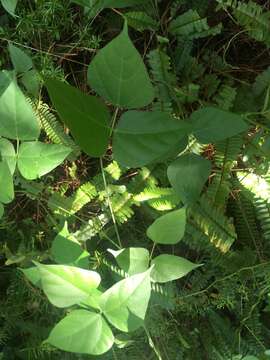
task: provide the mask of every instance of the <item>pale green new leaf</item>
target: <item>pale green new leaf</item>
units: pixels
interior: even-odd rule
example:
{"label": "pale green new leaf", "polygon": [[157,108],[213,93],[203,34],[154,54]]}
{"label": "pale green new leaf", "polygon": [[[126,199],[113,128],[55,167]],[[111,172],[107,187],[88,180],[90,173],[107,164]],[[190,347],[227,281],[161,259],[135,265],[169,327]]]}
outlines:
{"label": "pale green new leaf", "polygon": [[197,138],[199,142],[204,143],[210,143],[220,141],[228,138],[248,130],[248,126],[241,116],[237,114],[227,111],[212,107],[205,107],[192,113],[190,120],[192,127],[193,134]]}
{"label": "pale green new leaf", "polygon": [[114,342],[114,336],[109,326],[100,314],[84,310],[75,310],[70,313],[55,326],[51,332],[46,342],[64,351],[81,354],[100,355],[108,351],[112,346]]}
{"label": "pale green new leaf", "polygon": [[114,133],[113,142],[113,153],[117,162],[124,166],[135,167],[139,167],[161,160],[177,148],[179,152],[183,150],[183,144],[186,137],[190,129],[188,125],[182,121],[172,118],[169,114],[160,112],[151,112],[127,111],[121,118]]}
{"label": "pale green new leaf", "polygon": [[153,224],[150,225],[147,230],[147,235],[150,239],[156,243],[161,244],[175,244],[179,242],[183,237],[185,232],[186,220],[186,210],[187,209],[183,208],[178,210],[172,211],[156,219]]}
{"label": "pale green new leaf", "polygon": [[29,180],[33,180],[38,178],[48,173],[61,164],[70,153],[71,149],[63,145],[55,144],[50,144],[39,142],[25,142],[20,145],[18,156],[18,168],[23,177]]}
{"label": "pale green new leaf", "polygon": [[99,275],[97,272],[81,269],[76,267],[61,265],[45,265],[36,263],[40,273],[41,278],[42,288],[51,303],[56,306],[61,308],[64,307],[68,307],[86,300],[91,293],[91,291],[99,286],[101,280]]}
{"label": "pale green new leaf", "polygon": [[89,66],[88,73],[88,80],[90,85],[98,94],[111,103],[116,106],[130,109],[144,107],[153,101],[154,95],[154,90],[149,77],[145,66],[139,53],[132,43],[128,35],[128,28],[126,24],[121,34],[110,42],[109,44],[99,51]]}
{"label": "pale green new leaf", "polygon": [[154,266],[151,273],[151,280],[155,282],[163,283],[175,280],[183,277],[196,268],[202,266],[202,264],[195,264],[184,258],[172,255],[163,254],[158,256],[152,260],[151,265],[155,265]]}
{"label": "pale green new leaf", "polygon": [[110,130],[108,126],[109,124],[110,115],[106,106],[97,98],[86,94],[73,87],[58,80],[52,79],[46,81],[46,85],[51,99],[62,120],[69,128],[77,144],[89,155],[95,157],[101,157],[105,152],[108,145]]}
{"label": "pale green new leaf", "polygon": [[117,263],[121,269],[125,271],[127,274],[132,275],[139,273],[144,272],[148,269],[149,265],[149,258],[150,258],[148,250],[144,248],[140,248],[130,247],[131,248],[127,248],[116,251],[109,249],[108,250],[115,258]]}
{"label": "pale green new leaf", "polygon": [[86,250],[83,250],[79,242],[70,234],[68,230],[67,224],[66,222],[61,231],[57,235],[53,241],[51,250],[53,257],[57,263],[62,264],[71,265],[75,265],[79,267],[86,268],[88,264],[88,260],[89,254]]}
{"label": "pale green new leaf", "polygon": [[193,154],[187,154],[180,157],[171,164],[170,165],[167,172],[168,178],[172,186],[183,202],[183,203],[188,204],[194,203],[199,197],[204,185],[208,178],[211,172],[211,165],[210,161],[200,156]]}
{"label": "pale green new leaf", "polygon": [[143,325],[151,293],[150,274],[151,269],[146,272],[134,275],[119,282],[114,285],[101,296],[100,306],[104,314],[111,324],[120,330],[126,332],[133,331]]}
{"label": "pale green new leaf", "polygon": [[14,147],[12,143],[8,140],[4,138],[0,138],[0,155],[2,160],[6,162],[9,168],[11,174],[13,175],[14,171],[15,171],[17,159]]}
{"label": "pale green new leaf", "polygon": [[3,71],[0,74],[0,135],[11,139],[20,140],[34,140],[38,138],[40,133],[40,127],[36,115],[35,115],[31,106],[26,100],[23,94],[17,85],[15,80],[10,73]]}
{"label": "pale green new leaf", "polygon": [[4,161],[0,162],[0,202],[1,202],[5,204],[10,203],[14,198],[14,191],[13,178],[7,163],[5,162],[7,161]]}
{"label": "pale green new leaf", "polygon": [[8,47],[12,63],[15,70],[19,73],[23,73],[33,68],[33,65],[32,60],[26,53],[16,46],[11,43],[10,42]]}
{"label": "pale green new leaf", "polygon": [[15,16],[15,12],[18,0],[1,0],[1,3],[4,8],[10,15]]}

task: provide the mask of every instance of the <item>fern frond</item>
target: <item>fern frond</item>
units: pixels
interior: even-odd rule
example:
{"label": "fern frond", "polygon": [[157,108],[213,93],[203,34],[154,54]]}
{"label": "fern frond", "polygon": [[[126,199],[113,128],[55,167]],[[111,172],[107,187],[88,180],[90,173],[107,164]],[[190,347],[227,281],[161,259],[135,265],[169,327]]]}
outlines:
{"label": "fern frond", "polygon": [[172,34],[177,36],[186,37],[190,39],[196,39],[206,37],[212,35],[216,35],[220,33],[222,28],[221,23],[211,28],[209,26],[206,18],[201,18],[196,10],[189,10],[172,21],[169,26],[169,30]]}
{"label": "fern frond", "polygon": [[229,110],[233,107],[237,92],[236,93],[236,89],[231,86],[225,84],[221,86],[218,92],[214,97],[213,100],[218,106],[219,107],[224,110]]}
{"label": "fern frond", "polygon": [[176,207],[180,200],[172,189],[172,188],[149,187],[146,187],[142,192],[134,196],[134,199],[139,202],[147,202],[147,204],[157,210],[162,211],[170,210]]}

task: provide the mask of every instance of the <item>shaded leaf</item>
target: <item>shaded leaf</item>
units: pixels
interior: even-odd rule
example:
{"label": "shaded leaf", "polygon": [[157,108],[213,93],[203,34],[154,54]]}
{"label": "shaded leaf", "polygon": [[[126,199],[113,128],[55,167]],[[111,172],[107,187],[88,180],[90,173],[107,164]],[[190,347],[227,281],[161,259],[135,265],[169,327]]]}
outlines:
{"label": "shaded leaf", "polygon": [[95,157],[101,157],[105,152],[108,145],[110,130],[108,126],[110,117],[108,110],[104,104],[97,98],[83,93],[77,89],[58,80],[51,79],[46,81],[46,85],[51,99],[62,120],[68,127],[75,140],[80,147],[84,151],[89,155]]}
{"label": "shaded leaf", "polygon": [[1,163],[0,161],[0,202],[1,202],[5,204],[10,203],[14,198],[14,191],[13,178],[9,168],[6,162],[2,161]]}
{"label": "shaded leaf", "polygon": [[185,232],[186,220],[186,210],[187,209],[183,208],[178,210],[172,211],[156,219],[153,224],[148,227],[147,231],[147,235],[150,239],[156,243],[161,244],[175,244],[179,242],[183,237]]}
{"label": "shaded leaf", "polygon": [[0,155],[2,160],[6,162],[9,168],[11,174],[13,175],[14,171],[15,171],[17,159],[14,147],[12,143],[8,140],[4,138],[0,138]]}
{"label": "shaded leaf", "polygon": [[167,172],[168,178],[175,191],[179,196],[184,204],[189,204],[194,203],[199,197],[204,185],[211,173],[211,162],[203,157],[193,154],[187,154],[180,157],[171,164],[170,165]]}
{"label": "shaded leaf", "polygon": [[33,65],[32,60],[26,53],[16,46],[11,43],[9,43],[8,47],[12,63],[14,68],[18,73],[22,73],[26,72],[31,69],[32,69]]}
{"label": "shaded leaf", "polygon": [[154,97],[154,90],[149,77],[145,66],[139,53],[134,46],[129,37],[126,23],[121,34],[110,42],[109,44],[99,51],[89,66],[88,73],[88,80],[91,86],[98,94],[111,103],[116,106],[126,108],[136,108],[143,107],[151,103]]}
{"label": "shaded leaf", "polygon": [[39,142],[25,142],[20,145],[18,156],[18,166],[19,170],[23,177],[29,180],[33,180],[38,178],[48,173],[62,163],[72,150],[64,145],[54,144],[50,144]]}
{"label": "shaded leaf", "polygon": [[113,144],[113,150],[114,156],[117,162],[124,166],[135,167],[143,166],[150,163],[161,160],[177,148],[179,151],[183,150],[182,146],[183,140],[189,132],[189,126],[182,121],[174,119],[168,114],[160,112],[151,112],[127,111],[121,118],[114,133]]}

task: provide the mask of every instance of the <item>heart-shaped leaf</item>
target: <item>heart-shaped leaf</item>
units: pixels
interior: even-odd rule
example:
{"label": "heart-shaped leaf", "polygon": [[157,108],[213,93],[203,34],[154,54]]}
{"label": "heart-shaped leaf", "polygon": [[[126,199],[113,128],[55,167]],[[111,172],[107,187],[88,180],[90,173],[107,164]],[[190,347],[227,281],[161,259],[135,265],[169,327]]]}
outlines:
{"label": "heart-shaped leaf", "polygon": [[200,143],[210,143],[220,141],[238,134],[248,130],[248,127],[246,123],[240,115],[227,111],[212,107],[205,107],[201,109],[192,113],[190,120],[193,129],[193,133]]}
{"label": "heart-shaped leaf", "polygon": [[20,140],[34,140],[39,137],[40,129],[38,121],[30,104],[26,100],[23,94],[17,85],[15,80],[10,73],[3,71],[0,74],[0,116],[1,120],[0,125],[0,135],[11,139]]}
{"label": "heart-shaped leaf", "polygon": [[63,145],[55,144],[50,144],[39,142],[25,142],[20,145],[18,156],[18,168],[23,177],[29,180],[33,180],[38,178],[48,173],[61,164],[64,160],[70,153],[71,149]]}
{"label": "heart-shaped leaf", "polygon": [[151,112],[127,111],[121,118],[115,131],[113,141],[113,151],[115,159],[123,166],[138,167],[146,165],[160,160],[167,155],[177,147],[179,152],[183,150],[182,144],[184,143],[184,148],[186,144],[183,140],[189,132],[189,126],[184,122],[172,118],[169,114],[160,112]]}
{"label": "heart-shaped leaf", "polygon": [[24,274],[29,281],[34,285],[41,288],[41,276],[38,268],[36,267],[33,267],[25,269],[20,269]]}
{"label": "heart-shaped leaf", "polygon": [[127,274],[132,275],[139,273],[145,272],[148,269],[149,265],[149,252],[147,249],[143,248],[138,248],[130,247],[132,248],[127,248],[116,251],[109,249],[108,250],[115,258],[117,263],[121,269],[123,269]]}
{"label": "heart-shaped leaf", "polygon": [[100,306],[104,314],[111,324],[120,330],[126,332],[133,331],[143,325],[144,320],[148,305],[151,293],[150,274],[151,269],[141,274],[134,275],[119,282],[114,285],[101,296]]}
{"label": "heart-shaped leaf", "polygon": [[9,168],[11,174],[13,175],[14,171],[15,171],[17,159],[14,147],[12,143],[8,140],[4,138],[0,138],[0,153],[2,160],[6,162]]}
{"label": "heart-shaped leaf", "polygon": [[84,310],[75,310],[70,313],[53,328],[47,340],[48,343],[64,351],[81,354],[100,355],[108,351],[112,346],[114,342],[114,337],[110,328],[101,315],[99,314]]}
{"label": "heart-shaped leaf", "polygon": [[161,244],[175,244],[179,242],[183,237],[185,232],[186,220],[186,208],[181,208],[183,209],[176,210],[168,213],[156,219],[153,224],[148,227],[147,231],[147,235],[150,239],[156,243]]}
{"label": "heart-shaped leaf", "polygon": [[42,286],[43,290],[52,304],[58,307],[68,307],[81,302],[87,299],[91,293],[91,289],[96,289],[99,285],[101,280],[99,275],[97,272],[81,269],[76,267],[60,265],[44,265],[36,263],[40,273]]}
{"label": "heart-shaped leaf", "polygon": [[175,280],[183,277],[196,268],[202,266],[202,264],[195,264],[184,258],[172,255],[163,254],[158,256],[152,260],[151,265],[154,265],[153,269],[151,273],[151,280],[155,282],[165,283],[166,282]]}
{"label": "heart-shaped leaf", "polygon": [[57,235],[53,241],[51,250],[54,258],[57,263],[62,264],[71,265],[75,265],[79,267],[86,268],[88,264],[88,260],[89,254],[87,251],[83,250],[79,242],[70,234],[68,230],[67,224],[66,222],[61,231]]}
{"label": "heart-shaped leaf", "polygon": [[0,162],[0,202],[4,203],[5,204],[10,203],[14,198],[14,191],[13,178],[9,168],[6,162],[4,162],[6,161]]}
{"label": "heart-shaped leaf", "polygon": [[167,172],[168,178],[172,186],[181,199],[183,203],[188,204],[194,203],[199,197],[204,185],[211,173],[211,162],[203,157],[193,154],[187,154],[180,157],[171,164],[170,165]]}
{"label": "heart-shaped leaf", "polygon": [[128,28],[126,22],[124,28],[120,35],[114,39],[106,46],[100,50],[89,66],[88,73],[88,80],[90,85],[98,94],[111,103],[116,106],[126,108],[138,108],[143,107],[151,103],[154,97],[154,91],[144,64],[140,55],[132,43],[128,35]]}
{"label": "heart-shaped leaf", "polygon": [[97,98],[86,94],[73,87],[58,80],[52,79],[46,81],[46,85],[51,99],[63,122],[67,125],[78,145],[89,155],[95,157],[101,157],[105,152],[108,145],[110,130],[108,126],[109,124],[110,115],[106,106]]}
{"label": "heart-shaped leaf", "polygon": [[26,53],[16,46],[11,43],[10,42],[8,47],[12,63],[15,70],[19,73],[23,73],[33,68],[33,64],[31,59]]}

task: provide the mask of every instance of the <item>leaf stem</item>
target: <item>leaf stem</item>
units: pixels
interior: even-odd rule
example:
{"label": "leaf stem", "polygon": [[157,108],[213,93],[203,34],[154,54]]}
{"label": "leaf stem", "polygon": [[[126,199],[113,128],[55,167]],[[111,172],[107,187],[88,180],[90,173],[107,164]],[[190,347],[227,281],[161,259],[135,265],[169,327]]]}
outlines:
{"label": "leaf stem", "polygon": [[144,329],[148,339],[150,347],[153,349],[156,355],[158,360],[163,360],[159,351],[156,347],[151,337],[150,333],[147,329],[145,325],[144,328]]}
{"label": "leaf stem", "polygon": [[106,192],[108,204],[112,219],[116,235],[120,248],[122,248],[122,245],[118,229],[114,213],[110,198],[110,197],[107,184],[105,173],[104,171],[103,160],[104,159],[100,158],[100,164],[101,170],[104,186]]}

